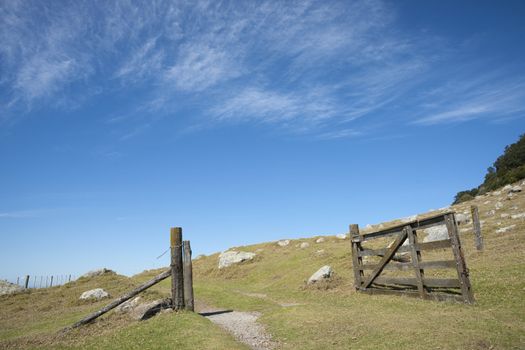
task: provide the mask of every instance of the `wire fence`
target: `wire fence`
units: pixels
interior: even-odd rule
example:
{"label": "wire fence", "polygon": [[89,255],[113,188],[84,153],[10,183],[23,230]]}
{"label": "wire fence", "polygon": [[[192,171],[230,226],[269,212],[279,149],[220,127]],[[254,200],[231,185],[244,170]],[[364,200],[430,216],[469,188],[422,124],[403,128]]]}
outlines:
{"label": "wire fence", "polygon": [[20,276],[15,279],[10,280],[6,279],[4,281],[18,285],[25,288],[37,289],[40,288],[48,288],[63,285],[76,280],[80,276],[69,274],[62,275],[30,275]]}

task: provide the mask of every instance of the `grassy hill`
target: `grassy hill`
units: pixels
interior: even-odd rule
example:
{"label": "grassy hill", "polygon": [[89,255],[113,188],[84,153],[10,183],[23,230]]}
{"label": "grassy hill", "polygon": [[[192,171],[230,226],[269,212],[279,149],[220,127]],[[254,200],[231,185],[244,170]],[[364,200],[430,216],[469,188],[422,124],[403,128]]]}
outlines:
{"label": "grassy hill", "polygon": [[[525,349],[525,235],[525,218],[518,215],[525,212],[525,193],[521,192],[509,197],[505,191],[495,191],[452,207],[458,213],[468,212],[472,203],[479,207],[486,250],[479,252],[475,250],[471,225],[460,226],[462,242],[476,300],[476,305],[427,301],[404,297],[367,295],[354,292],[350,242],[329,235],[323,243],[315,243],[316,237],[294,240],[285,248],[273,242],[235,248],[258,254],[254,260],[218,270],[218,253],[194,261],[194,277],[196,301],[217,307],[242,311],[259,311],[262,315],[260,321],[283,349],[392,349]],[[192,313],[163,314],[146,321],[138,322],[110,313],[95,323],[66,335],[57,335],[56,331],[103,305],[108,301],[91,304],[78,302],[79,293],[100,286],[115,296],[160,272],[148,271],[131,278],[115,275],[82,280],[66,285],[19,295],[0,297],[0,348],[80,348],[123,349],[135,348],[198,349],[244,349],[231,336],[204,318]],[[330,282],[307,287],[305,282],[320,266],[332,265],[336,275]],[[169,279],[148,290],[145,297],[151,299],[169,295]],[[506,232],[497,234],[498,229],[515,225]],[[308,241],[309,247],[302,249],[297,245]],[[383,226],[399,223],[394,221]]]}

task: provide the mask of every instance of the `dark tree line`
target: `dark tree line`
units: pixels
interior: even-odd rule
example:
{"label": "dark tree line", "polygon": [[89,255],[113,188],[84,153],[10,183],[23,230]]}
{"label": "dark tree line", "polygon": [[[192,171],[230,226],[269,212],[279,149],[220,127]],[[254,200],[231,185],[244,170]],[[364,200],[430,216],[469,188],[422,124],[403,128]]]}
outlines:
{"label": "dark tree line", "polygon": [[525,178],[525,134],[523,134],[516,143],[506,146],[503,154],[494,162],[493,166],[489,167],[485,176],[484,182],[479,186],[470,190],[461,191],[456,194],[453,204],[457,204],[471,199],[478,195],[495,190],[507,184],[509,184]]}

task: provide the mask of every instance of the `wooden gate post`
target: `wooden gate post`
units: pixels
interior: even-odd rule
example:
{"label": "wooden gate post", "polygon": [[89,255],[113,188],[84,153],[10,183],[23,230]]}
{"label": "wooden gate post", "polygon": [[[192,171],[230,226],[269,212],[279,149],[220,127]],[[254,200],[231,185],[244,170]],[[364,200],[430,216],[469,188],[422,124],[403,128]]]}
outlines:
{"label": "wooden gate post", "polygon": [[363,272],[361,268],[362,262],[362,257],[358,253],[362,250],[359,232],[359,226],[356,224],[351,224],[349,227],[349,233],[350,239],[352,246],[352,256],[353,262],[354,280],[355,278],[354,285],[355,289],[358,290],[361,288],[363,276],[364,276]]}
{"label": "wooden gate post", "polygon": [[189,241],[183,241],[184,264],[183,268],[184,284],[184,291],[185,309],[194,312],[194,295],[193,290],[192,267],[192,261],[191,257],[192,253],[190,243]]}
{"label": "wooden gate post", "polygon": [[479,218],[479,213],[478,208],[476,205],[472,205],[471,208],[471,213],[473,225],[475,241],[475,245],[477,250],[483,250],[483,239],[481,233],[481,226]]}
{"label": "wooden gate post", "polygon": [[180,310],[184,309],[184,297],[183,274],[182,238],[182,228],[178,227],[170,229],[171,266],[171,272],[172,282],[171,286],[172,292],[172,304],[174,310]]}
{"label": "wooden gate post", "polygon": [[457,225],[454,214],[446,214],[445,219],[446,225],[450,239],[457,267],[458,278],[460,282],[460,286],[462,293],[463,300],[467,303],[474,303],[474,298],[469,278],[469,271],[466,264],[461,245],[457,228]]}

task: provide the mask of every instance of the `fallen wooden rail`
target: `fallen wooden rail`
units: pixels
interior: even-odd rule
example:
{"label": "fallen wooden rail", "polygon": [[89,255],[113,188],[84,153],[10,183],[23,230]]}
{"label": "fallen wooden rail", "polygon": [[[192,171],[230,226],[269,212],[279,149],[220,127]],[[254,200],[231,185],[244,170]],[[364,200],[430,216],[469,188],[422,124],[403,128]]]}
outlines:
{"label": "fallen wooden rail", "polygon": [[88,323],[92,321],[111,310],[119,305],[132,298],[141,292],[147,289],[165,279],[171,276],[171,269],[168,269],[150,280],[131,291],[125,294],[119,298],[115,300],[101,309],[89,315],[71,326],[66,328],[65,330],[76,328],[80,326]]}

